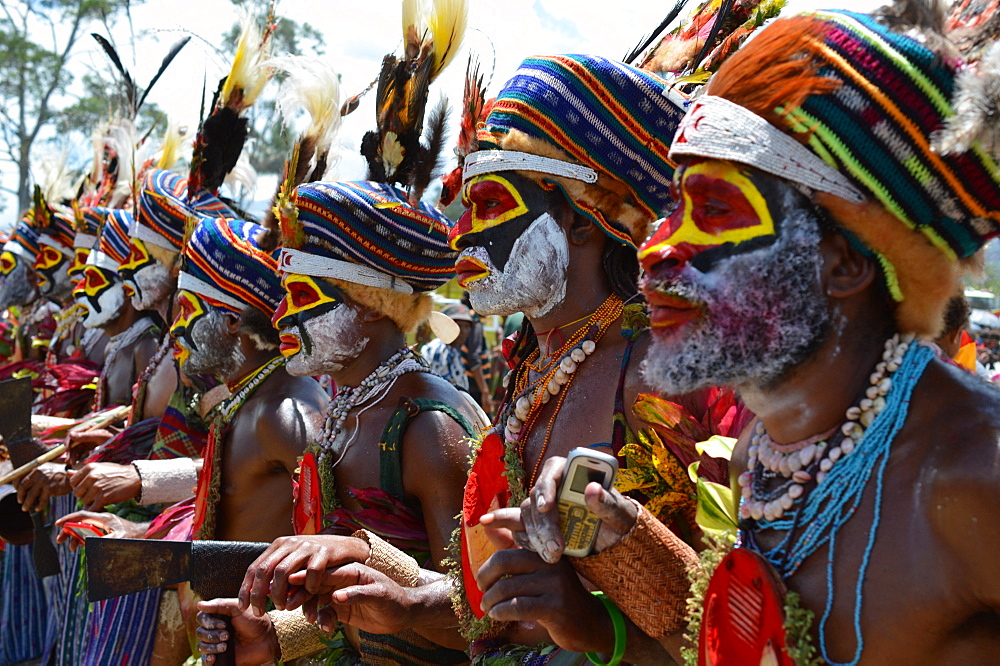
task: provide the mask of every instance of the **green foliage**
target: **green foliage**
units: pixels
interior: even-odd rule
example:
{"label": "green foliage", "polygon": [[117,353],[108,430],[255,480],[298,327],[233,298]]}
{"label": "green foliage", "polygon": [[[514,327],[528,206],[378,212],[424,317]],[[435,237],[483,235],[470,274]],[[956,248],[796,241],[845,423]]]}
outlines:
{"label": "green foliage", "polygon": [[[0,66],[0,144],[3,150],[0,158],[18,165],[18,179],[17,189],[9,193],[17,195],[20,208],[26,208],[30,199],[30,160],[32,147],[44,129],[61,117],[64,109],[75,104],[62,105],[61,101],[74,81],[68,66],[75,46],[88,32],[87,28],[96,21],[108,27],[120,13],[126,13],[135,0],[31,0],[0,3]],[[80,108],[95,110],[97,102],[90,100]]]}

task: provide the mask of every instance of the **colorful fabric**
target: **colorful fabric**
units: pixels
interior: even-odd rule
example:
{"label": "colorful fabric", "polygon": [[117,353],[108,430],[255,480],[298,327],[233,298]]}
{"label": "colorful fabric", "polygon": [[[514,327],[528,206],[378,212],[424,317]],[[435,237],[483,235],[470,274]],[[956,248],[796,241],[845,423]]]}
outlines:
{"label": "colorful fabric", "polygon": [[[447,238],[452,223],[443,214],[425,203],[411,204],[403,191],[390,185],[366,182],[318,182],[299,186],[294,197],[296,212],[290,216],[282,213],[282,229],[288,251],[283,251],[280,264],[285,272],[333,278],[325,264],[344,262],[372,269],[389,280],[398,280],[418,291],[432,291],[454,278],[454,265],[457,253],[449,248]],[[301,253],[310,256],[302,261]]]}
{"label": "colorful fabric", "polygon": [[211,192],[201,190],[192,198],[188,199],[188,180],[176,174],[165,170],[153,170],[145,179],[139,196],[138,214],[130,235],[147,242],[177,252],[182,249],[187,219],[193,215],[236,218],[236,213]]}
{"label": "colorful fabric", "polygon": [[111,209],[93,206],[74,208],[74,248],[80,248],[91,249],[96,241],[106,218]]}
{"label": "colorful fabric", "polygon": [[457,388],[468,391],[470,384],[464,363],[464,356],[461,350],[444,343],[439,339],[435,339],[425,345],[421,350],[421,354],[428,363],[433,373],[443,378]]}
{"label": "colorful fabric", "polygon": [[197,398],[190,389],[180,386],[171,397],[158,427],[152,450],[149,455],[150,460],[184,457],[196,458],[201,456],[207,442],[208,434],[208,426],[196,411]]}
{"label": "colorful fabric", "polygon": [[10,238],[3,246],[3,251],[8,251],[28,261],[33,265],[39,252],[38,231],[30,224],[30,214],[18,221]]}
{"label": "colorful fabric", "polygon": [[[993,159],[977,147],[947,155],[935,147],[935,135],[955,113],[952,101],[962,62],[941,56],[911,37],[894,33],[870,16],[843,11],[825,11],[774,21],[721,69],[707,92],[739,102],[750,95],[741,90],[726,92],[726,72],[753,62],[757,78],[782,90],[796,86],[810,92],[798,103],[779,98],[771,109],[751,109],[808,147],[812,152],[842,172],[908,228],[919,231],[951,259],[968,257],[1000,232],[1000,171]],[[761,60],[751,50],[760,38],[767,40],[756,45],[783,43],[786,57]],[[786,68],[791,59],[799,64],[785,80],[775,82],[770,69]]]}
{"label": "colorful fabric", "polygon": [[162,588],[155,588],[150,590],[96,602],[88,615],[86,636],[82,658],[78,663],[82,666],[118,666],[126,664],[148,664],[151,657],[157,626]]}
{"label": "colorful fabric", "polygon": [[0,591],[0,664],[12,664],[39,658],[43,653],[48,624],[48,608],[42,583],[35,573],[31,544],[16,546],[7,544],[0,563],[3,569]]}
{"label": "colorful fabric", "polygon": [[98,243],[97,253],[92,253],[92,258],[87,262],[117,273],[120,265],[124,263],[129,253],[129,230],[133,223],[133,215],[126,210],[116,209],[110,211],[102,228]]}
{"label": "colorful fabric", "polygon": [[581,55],[535,56],[525,60],[497,97],[488,118],[478,133],[480,150],[497,149],[518,151],[587,166],[597,171],[598,177],[595,184],[581,185],[569,178],[548,175],[541,178],[563,186],[573,203],[616,241],[633,247],[645,239],[650,224],[671,204],[670,189],[675,164],[668,158],[668,147],[684,111],[666,92],[667,82],[651,73],[601,57]]}
{"label": "colorful fabric", "polygon": [[199,221],[184,250],[184,259],[177,287],[198,294],[211,305],[238,314],[247,306],[257,309],[272,316],[285,295],[277,272],[277,262],[274,255],[261,249],[258,238],[267,231],[259,225],[236,219],[206,218]]}

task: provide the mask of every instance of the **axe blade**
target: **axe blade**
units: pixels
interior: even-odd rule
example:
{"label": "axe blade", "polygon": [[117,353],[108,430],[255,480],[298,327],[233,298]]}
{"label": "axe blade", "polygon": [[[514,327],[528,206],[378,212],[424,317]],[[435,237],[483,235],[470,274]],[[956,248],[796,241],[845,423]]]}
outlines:
{"label": "axe blade", "polygon": [[7,448],[14,468],[29,462],[48,449],[44,445],[34,443],[31,436],[31,413],[33,401],[33,395],[30,378],[0,381],[0,433]]}
{"label": "axe blade", "polygon": [[87,577],[87,590],[89,602],[94,602],[189,580],[191,569],[191,542],[136,539],[119,539],[107,537],[90,537],[85,540]]}

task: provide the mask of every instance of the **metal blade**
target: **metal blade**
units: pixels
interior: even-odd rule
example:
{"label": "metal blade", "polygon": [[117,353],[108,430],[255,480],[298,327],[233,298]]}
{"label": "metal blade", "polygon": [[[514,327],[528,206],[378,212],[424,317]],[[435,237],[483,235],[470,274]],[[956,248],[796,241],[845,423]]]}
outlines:
{"label": "metal blade", "polygon": [[88,600],[93,602],[190,580],[192,542],[134,539],[120,539],[105,537],[89,537],[85,541]]}
{"label": "metal blade", "polygon": [[191,587],[202,599],[227,598],[236,597],[248,568],[271,545],[267,543],[212,541],[194,541],[191,546]]}
{"label": "metal blade", "polygon": [[30,379],[24,378],[0,382],[0,433],[8,450],[14,469],[32,460],[48,449],[44,445],[33,443],[31,435],[31,415],[33,396]]}

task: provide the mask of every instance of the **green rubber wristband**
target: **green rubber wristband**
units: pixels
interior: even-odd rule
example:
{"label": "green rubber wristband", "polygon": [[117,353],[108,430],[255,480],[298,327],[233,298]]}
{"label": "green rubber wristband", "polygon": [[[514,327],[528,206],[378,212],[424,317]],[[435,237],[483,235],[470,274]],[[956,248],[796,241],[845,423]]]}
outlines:
{"label": "green rubber wristband", "polygon": [[611,659],[607,662],[602,661],[599,654],[587,652],[586,655],[590,662],[597,666],[616,666],[622,662],[626,649],[626,641],[627,637],[624,617],[620,609],[602,592],[596,591],[591,593],[600,600],[608,612],[612,621],[614,632],[614,646]]}

